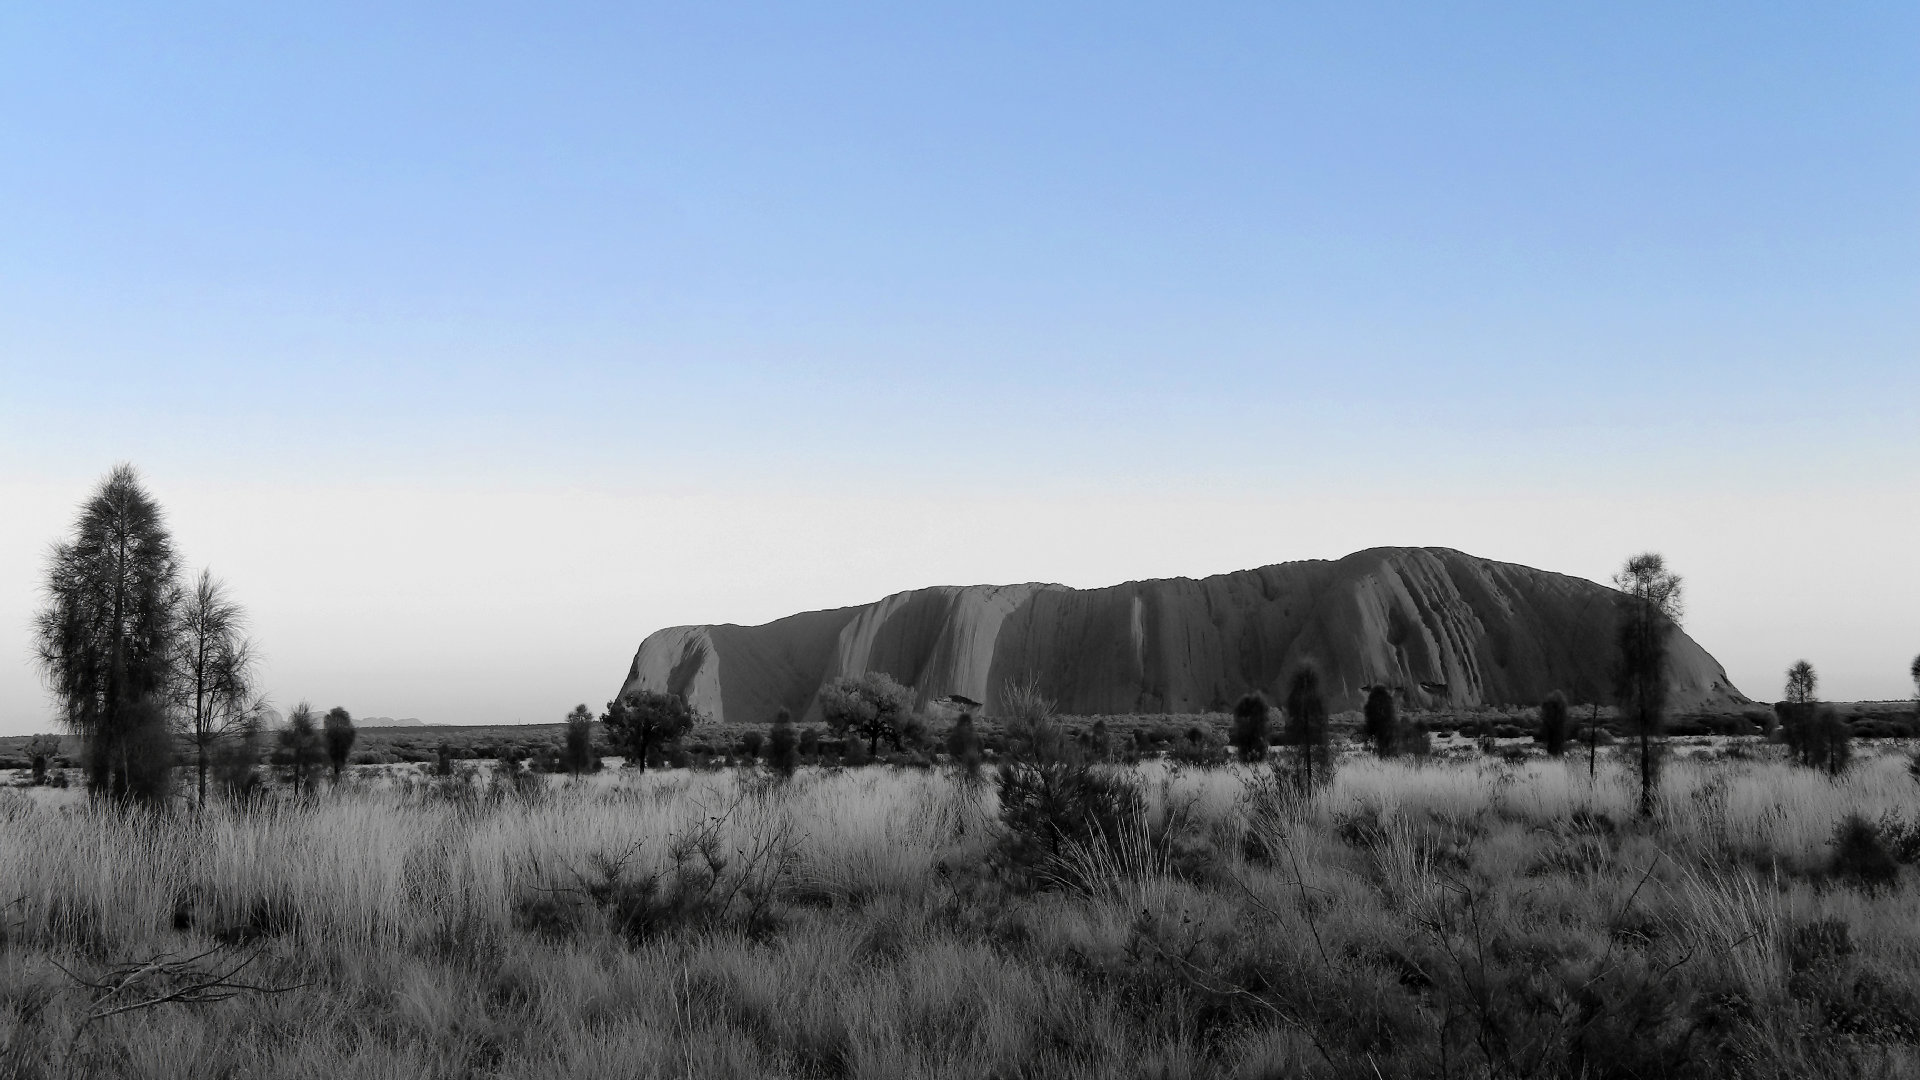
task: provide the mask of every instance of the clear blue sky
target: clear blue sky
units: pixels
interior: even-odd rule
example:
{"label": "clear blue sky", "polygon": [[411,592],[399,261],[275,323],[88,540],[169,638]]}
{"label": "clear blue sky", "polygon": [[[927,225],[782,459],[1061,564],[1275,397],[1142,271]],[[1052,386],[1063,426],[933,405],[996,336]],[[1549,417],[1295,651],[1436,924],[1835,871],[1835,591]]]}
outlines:
{"label": "clear blue sky", "polygon": [[610,694],[641,635],[677,621],[752,621],[952,580],[1111,580],[1204,573],[1385,543],[1435,543],[1600,578],[1633,549],[1662,547],[1695,584],[1689,627],[1752,695],[1771,698],[1786,664],[1809,655],[1835,697],[1899,696],[1920,625],[1920,9],[1912,5],[954,5],[522,5],[72,5],[0,9],[0,486],[0,634],[0,733],[42,725],[48,707],[23,656],[41,551],[114,461],[135,461],[170,507],[191,562],[211,561],[255,611],[278,697],[430,719],[549,719]]}

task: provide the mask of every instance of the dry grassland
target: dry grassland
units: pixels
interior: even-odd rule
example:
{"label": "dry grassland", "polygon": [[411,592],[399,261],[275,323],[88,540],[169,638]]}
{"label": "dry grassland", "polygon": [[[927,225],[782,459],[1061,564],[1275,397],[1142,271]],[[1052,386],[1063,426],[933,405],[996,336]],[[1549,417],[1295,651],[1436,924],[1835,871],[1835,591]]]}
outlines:
{"label": "dry grassland", "polygon": [[155,817],[0,790],[0,1077],[684,1077],[1899,1076],[1920,1074],[1920,884],[1907,864],[1893,887],[1835,876],[1833,835],[1846,814],[1911,826],[1920,797],[1903,755],[1882,753],[1835,781],[1773,761],[1689,760],[1671,766],[1656,819],[1639,823],[1625,771],[1605,758],[1591,783],[1584,760],[1410,764],[1349,757],[1333,785],[1304,802],[1287,799],[1255,769],[1135,767],[1147,814],[1108,841],[1070,845],[1023,877],[1004,864],[994,788],[938,769],[807,769],[785,784],[740,769],[477,783],[363,775],[312,799]]}

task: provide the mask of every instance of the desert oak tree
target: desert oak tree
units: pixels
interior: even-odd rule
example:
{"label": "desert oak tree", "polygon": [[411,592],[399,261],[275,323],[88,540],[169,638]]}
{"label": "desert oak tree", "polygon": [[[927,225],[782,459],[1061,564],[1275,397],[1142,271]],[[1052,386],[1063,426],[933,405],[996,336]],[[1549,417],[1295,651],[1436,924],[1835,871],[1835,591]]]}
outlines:
{"label": "desert oak tree", "polygon": [[611,738],[621,748],[621,752],[636,769],[644,771],[650,751],[677,739],[691,729],[698,717],[681,695],[643,689],[633,689],[610,702],[602,718]]}
{"label": "desert oak tree", "polygon": [[840,733],[866,739],[868,754],[877,753],[879,741],[884,737],[896,745],[900,743],[902,725],[911,714],[912,692],[883,672],[869,671],[856,676],[843,676],[832,681],[820,691],[819,699],[823,717],[830,728]]}
{"label": "desert oak tree", "polygon": [[1650,552],[1632,556],[1612,580],[1620,595],[1615,689],[1620,715],[1637,741],[1641,815],[1649,816],[1653,813],[1658,764],[1656,738],[1663,728],[1668,692],[1668,643],[1682,613],[1682,579],[1667,568],[1661,555]]}
{"label": "desert oak tree", "polygon": [[168,720],[181,601],[173,543],[161,511],[129,464],[114,467],[81,509],[70,540],[56,544],[49,557],[44,588],[45,603],[34,618],[34,656],[59,705],[64,723],[83,740],[87,775],[91,790],[114,798],[153,801],[166,797],[171,774],[172,748]]}

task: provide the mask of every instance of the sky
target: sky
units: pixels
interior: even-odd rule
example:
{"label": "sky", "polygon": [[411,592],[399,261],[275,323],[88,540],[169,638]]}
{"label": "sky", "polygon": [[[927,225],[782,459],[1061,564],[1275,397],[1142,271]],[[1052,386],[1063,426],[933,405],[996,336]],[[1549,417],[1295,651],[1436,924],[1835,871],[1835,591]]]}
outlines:
{"label": "sky", "polygon": [[29,631],[48,548],[107,469],[132,461],[164,507],[188,567],[210,566],[249,610],[273,700],[445,723],[551,722],[614,694],[641,638],[664,625],[766,620],[933,584],[1050,580],[1076,586],[1219,572],[1382,545],[1438,545],[1603,581],[1633,552],[1660,550],[1687,581],[1687,627],[1750,696],[1772,701],[1791,661],[1811,659],[1829,699],[1905,698],[1920,622],[1920,9],[1912,5],[1418,4],[1163,5],[76,4],[0,6],[0,735],[52,729],[56,712],[31,662]]}

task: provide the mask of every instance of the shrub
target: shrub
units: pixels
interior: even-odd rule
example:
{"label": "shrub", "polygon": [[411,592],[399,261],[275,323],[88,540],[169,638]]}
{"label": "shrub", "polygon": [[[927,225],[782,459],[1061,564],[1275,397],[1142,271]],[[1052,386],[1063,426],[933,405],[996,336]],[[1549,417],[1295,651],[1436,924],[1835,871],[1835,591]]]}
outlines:
{"label": "shrub", "polygon": [[1205,768],[1224,764],[1228,756],[1225,747],[1210,737],[1209,733],[1197,726],[1189,729],[1185,738],[1175,744],[1168,754],[1171,759],[1182,764]]}
{"label": "shrub", "polygon": [[972,713],[962,713],[955,721],[948,733],[945,742],[946,751],[962,774],[970,778],[980,775],[982,757],[981,752],[981,742]]}
{"label": "shrub", "polygon": [[1391,692],[1385,685],[1376,685],[1369,689],[1363,709],[1362,733],[1379,757],[1390,757],[1399,752],[1403,734],[1397,715],[1397,709]]}
{"label": "shrub", "polygon": [[873,757],[867,742],[858,737],[843,739],[841,758],[842,764],[849,767],[859,767],[870,763]]}
{"label": "shrub", "polygon": [[1045,880],[1040,876],[1069,844],[1109,843],[1118,839],[1126,826],[1138,825],[1144,804],[1136,787],[1122,776],[1101,770],[1084,761],[1061,760],[1038,762],[1025,760],[1001,765],[996,776],[1000,800],[999,818],[1008,831],[1000,846],[1000,858],[1021,882],[1030,886]]}
{"label": "shrub", "polygon": [[324,759],[324,752],[311,707],[303,701],[288,715],[286,725],[276,733],[275,763],[286,768],[288,777],[296,792],[308,790],[312,787],[320,764]]}
{"label": "shrub", "polygon": [[592,734],[593,714],[586,704],[577,704],[567,715],[563,747],[560,757],[561,764],[568,773],[576,775],[599,770],[601,764],[593,751]]}
{"label": "shrub", "polygon": [[1847,816],[1837,828],[1832,844],[1834,850],[1828,869],[1829,876],[1871,894],[1895,888],[1898,882],[1898,863],[1883,841],[1880,831],[1872,821],[1854,812]]}
{"label": "shrub", "polygon": [[51,763],[58,753],[60,742],[57,736],[45,735],[37,735],[27,743],[24,751],[31,771],[31,783],[37,787],[48,783],[48,771]]}
{"label": "shrub", "polygon": [[1540,710],[1539,737],[1551,757],[1560,757],[1565,753],[1569,730],[1568,705],[1564,694],[1556,690],[1543,701]]}
{"label": "shrub", "polygon": [[1920,863],[1920,818],[1905,820],[1892,811],[1886,811],[1876,825],[1880,838],[1895,861],[1904,864]]}
{"label": "shrub", "polygon": [[1109,760],[1113,754],[1112,741],[1108,726],[1103,718],[1094,722],[1087,736],[1087,743],[1089,751],[1096,760]]}
{"label": "shrub", "polygon": [[326,713],[323,725],[323,731],[326,753],[335,781],[339,778],[347,763],[357,734],[349,712],[341,706],[335,706]]}
{"label": "shrub", "polygon": [[1036,682],[1030,680],[1024,683],[1007,683],[1001,695],[1006,712],[1005,731],[1009,752],[1018,758],[1036,762],[1060,760],[1070,755],[1071,740],[1053,719],[1054,701],[1041,693]]}
{"label": "shrub", "polygon": [[925,749],[929,742],[929,733],[925,719],[916,713],[907,713],[898,723],[898,736],[894,741],[895,751],[913,750],[918,751]]}
{"label": "shrub", "polygon": [[589,857],[589,873],[574,871],[568,884],[541,889],[522,897],[515,905],[515,920],[522,928],[551,937],[570,937],[597,924],[636,945],[684,928],[699,931],[730,926],[752,939],[763,939],[780,927],[778,898],[798,861],[793,826],[786,823],[757,833],[740,847],[725,843],[727,823],[740,806],[738,801],[668,837],[669,864],[658,872],[630,872],[626,866],[634,852],[615,859],[599,852]]}
{"label": "shrub", "polygon": [[1255,691],[1242,697],[1234,706],[1230,742],[1242,761],[1250,763],[1265,759],[1268,747],[1268,729],[1271,708],[1264,694]]}
{"label": "shrub", "polygon": [[1432,754],[1432,737],[1430,731],[1422,725],[1414,724],[1401,724],[1397,745],[1399,754],[1419,758],[1426,758]]}
{"label": "shrub", "polygon": [[797,769],[799,758],[798,740],[792,722],[791,712],[783,707],[778,712],[772,724],[768,740],[767,763],[777,775],[783,778],[791,777]]}
{"label": "shrub", "polygon": [[1290,745],[1298,785],[1303,789],[1313,789],[1331,781],[1333,768],[1329,719],[1321,693],[1319,672],[1309,663],[1298,668],[1290,680],[1286,703],[1286,742]]}
{"label": "shrub", "polygon": [[218,742],[209,750],[209,774],[215,789],[231,801],[242,801],[258,790],[260,779],[258,770],[259,750],[256,731],[248,729],[237,733],[235,737]]}
{"label": "shrub", "polygon": [[756,761],[760,758],[765,738],[762,733],[755,731],[748,731],[742,735],[739,746],[742,757],[749,761]]}
{"label": "shrub", "polygon": [[1786,707],[1781,711],[1782,738],[1797,763],[1836,776],[1844,772],[1851,762],[1851,726],[1832,706],[1820,706],[1810,703],[1783,703]]}

